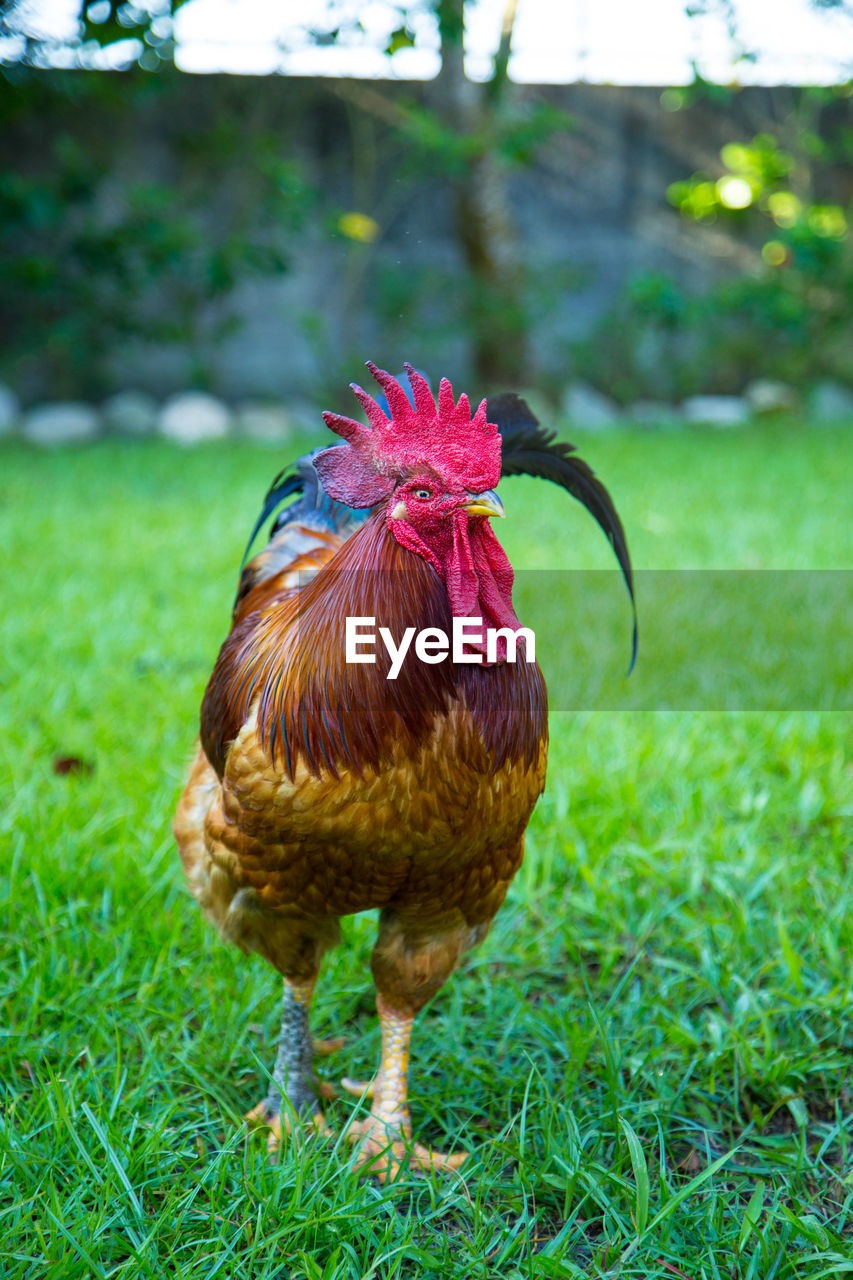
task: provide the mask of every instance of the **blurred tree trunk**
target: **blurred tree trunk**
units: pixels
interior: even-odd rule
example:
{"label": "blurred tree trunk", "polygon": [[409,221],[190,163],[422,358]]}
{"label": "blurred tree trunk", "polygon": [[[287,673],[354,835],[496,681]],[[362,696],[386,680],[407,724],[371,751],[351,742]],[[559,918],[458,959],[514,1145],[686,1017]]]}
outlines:
{"label": "blurred tree trunk", "polygon": [[456,134],[481,137],[484,141],[462,175],[452,178],[454,219],[459,243],[469,274],[468,307],[475,370],[482,387],[509,387],[523,383],[526,367],[526,331],[522,270],[518,238],[510,206],[507,165],[497,149],[495,124],[512,89],[508,77],[508,65],[517,0],[506,0],[501,37],[491,80],[481,85],[465,77],[463,46],[465,0],[438,0],[437,9],[441,42],[441,70],[437,80],[435,108],[443,123]]}

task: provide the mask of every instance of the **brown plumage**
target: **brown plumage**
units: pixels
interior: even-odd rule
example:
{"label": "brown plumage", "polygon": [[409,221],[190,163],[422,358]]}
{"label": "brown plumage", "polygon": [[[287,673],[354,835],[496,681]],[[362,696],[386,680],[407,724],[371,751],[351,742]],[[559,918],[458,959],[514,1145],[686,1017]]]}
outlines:
{"label": "brown plumage", "polygon": [[[452,629],[454,590],[479,589],[482,614],[514,618],[503,585],[508,581],[482,512],[501,510],[491,493],[479,498],[464,486],[466,457],[448,464],[408,425],[412,447],[391,473],[390,488],[353,532],[349,512],[313,482],[318,502],[306,524],[289,517],[242,575],[231,633],[224,643],[203,700],[199,749],[175,819],[175,831],[193,894],[226,938],[265,957],[286,979],[283,1022],[272,1095],[251,1114],[280,1135],[282,1119],[309,1110],[324,1127],[311,1068],[307,1012],[323,953],[339,939],[339,917],[379,907],[381,927],[371,962],[383,1035],[382,1058],[369,1119],[350,1128],[366,1163],[385,1178],[405,1155],[418,1167],[458,1164],[460,1159],[413,1147],[405,1090],[410,1022],[445,982],[466,949],[484,936],[522,859],[524,830],[545,782],[547,715],[544,680],[536,663],[422,663],[410,651],[396,679],[388,679],[389,658],[378,644],[375,664],[345,662],[345,618],[373,617],[399,639],[406,627]],[[346,453],[326,475],[332,497],[357,499],[370,479],[372,463],[350,465]],[[481,463],[488,478],[490,440],[484,440]],[[489,435],[476,415],[477,440]],[[418,387],[421,419],[427,402]]]}

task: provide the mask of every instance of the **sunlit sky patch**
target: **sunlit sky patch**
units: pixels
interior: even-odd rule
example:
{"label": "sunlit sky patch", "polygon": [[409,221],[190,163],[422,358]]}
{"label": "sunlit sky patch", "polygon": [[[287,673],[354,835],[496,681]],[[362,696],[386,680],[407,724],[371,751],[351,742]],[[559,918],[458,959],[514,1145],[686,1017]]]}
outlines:
{"label": "sunlit sky patch", "polygon": [[[518,82],[561,83],[580,81],[637,84],[680,84],[692,81],[694,64],[707,80],[748,83],[837,83],[853,76],[853,20],[843,9],[821,8],[807,0],[733,0],[736,33],[733,38],[720,6],[708,3],[709,12],[689,17],[686,0],[576,0],[562,5],[551,0],[519,0],[509,73]],[[333,6],[321,0],[288,0],[284,5],[265,0],[190,0],[178,12],[175,23],[175,62],[184,72],[429,79],[438,71],[438,35],[434,17],[411,6],[407,23],[415,44],[390,55],[384,53],[391,32],[400,25],[400,10],[383,0],[338,0]],[[497,44],[505,0],[471,0],[466,9],[466,70],[474,80],[487,77]],[[25,0],[31,25],[58,39],[75,39],[76,0]],[[94,65],[125,65],[140,53],[139,43],[127,40],[106,53],[92,51]],[[52,60],[72,66],[77,58],[69,50],[58,50]],[[338,26],[342,32],[336,40],[323,39]],[[153,48],[145,53],[152,66],[158,56]]]}

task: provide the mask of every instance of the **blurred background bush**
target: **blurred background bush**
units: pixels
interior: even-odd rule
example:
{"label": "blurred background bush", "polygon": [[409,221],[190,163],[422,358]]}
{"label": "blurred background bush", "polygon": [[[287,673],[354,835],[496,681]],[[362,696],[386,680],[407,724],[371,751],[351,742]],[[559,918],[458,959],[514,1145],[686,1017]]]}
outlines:
{"label": "blurred background bush", "polygon": [[[749,408],[789,408],[808,393],[827,409],[853,409],[853,350],[847,336],[853,305],[853,93],[840,49],[838,85],[713,84],[693,61],[692,82],[679,87],[598,84],[518,85],[508,76],[518,6],[503,5],[501,36],[479,80],[465,75],[463,24],[483,6],[448,0],[382,6],[379,40],[344,0],[331,1],[299,37],[320,49],[371,41],[389,77],[432,28],[438,73],[435,80],[183,74],[175,65],[179,22],[204,1],[2,0],[0,15],[0,377],[21,401],[95,398],[131,387],[162,396],[191,386],[235,398],[311,397],[349,377],[368,353],[392,367],[409,358],[480,388],[534,386],[573,415],[604,420],[639,401],[638,420],[665,420],[667,406],[701,394],[748,395]],[[733,67],[744,80],[758,55],[741,42],[735,5],[709,2],[689,10],[693,24],[715,15],[728,23]],[[853,39],[845,5],[803,0],[803,8],[827,14]],[[233,36],[240,39],[241,11],[232,7]]]}

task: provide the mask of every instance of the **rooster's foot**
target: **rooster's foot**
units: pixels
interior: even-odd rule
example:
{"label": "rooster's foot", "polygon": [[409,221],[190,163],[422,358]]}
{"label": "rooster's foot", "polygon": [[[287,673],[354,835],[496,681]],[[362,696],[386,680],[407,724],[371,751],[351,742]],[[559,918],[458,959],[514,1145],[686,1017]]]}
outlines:
{"label": "rooster's foot", "polygon": [[457,1169],[466,1158],[467,1152],[445,1154],[412,1142],[410,1117],[407,1102],[407,1077],[412,1015],[391,1010],[378,999],[377,1004],[382,1035],[381,1066],[373,1082],[361,1082],[345,1079],[341,1082],[344,1089],[361,1097],[372,1097],[371,1113],[363,1119],[350,1122],[345,1136],[359,1147],[355,1165],[366,1175],[376,1176],[382,1183],[395,1179],[404,1165],[414,1172]]}
{"label": "rooster's foot", "polygon": [[381,1184],[395,1180],[406,1165],[411,1172],[424,1173],[436,1170],[457,1170],[467,1157],[468,1152],[446,1153],[433,1150],[404,1137],[397,1126],[390,1126],[373,1115],[364,1120],[351,1122],[347,1131],[348,1139],[360,1147],[355,1166],[366,1176],[375,1176]]}
{"label": "rooster's foot", "polygon": [[[275,1154],[281,1146],[284,1133],[298,1139],[303,1134],[301,1125],[294,1131],[290,1114],[286,1111],[283,1115],[278,1099],[267,1099],[261,1101],[243,1117],[251,1129],[267,1129],[267,1149],[270,1154]],[[318,1109],[309,1114],[305,1114],[303,1119],[311,1124],[316,1131],[325,1136],[333,1133],[322,1111]]]}

